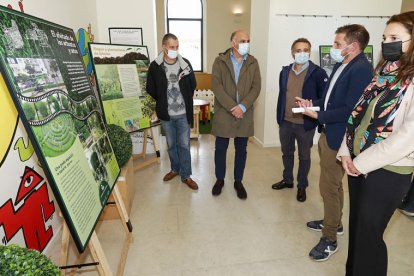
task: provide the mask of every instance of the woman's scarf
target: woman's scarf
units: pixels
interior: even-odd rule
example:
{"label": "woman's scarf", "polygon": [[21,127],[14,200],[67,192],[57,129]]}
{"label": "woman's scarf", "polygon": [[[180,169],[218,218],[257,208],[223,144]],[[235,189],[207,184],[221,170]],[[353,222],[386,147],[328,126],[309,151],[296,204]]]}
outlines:
{"label": "woman's scarf", "polygon": [[373,99],[379,96],[378,100],[371,115],[370,122],[359,145],[360,152],[366,149],[373,144],[375,144],[387,138],[391,133],[393,129],[393,124],[396,112],[400,105],[405,93],[407,86],[408,88],[409,81],[402,83],[401,81],[395,82],[399,67],[399,61],[394,62],[387,62],[384,66],[380,73],[375,76],[367,87],[357,103],[348,120],[346,132],[346,143],[351,154],[354,155],[354,141],[355,133],[365,115],[369,105]]}

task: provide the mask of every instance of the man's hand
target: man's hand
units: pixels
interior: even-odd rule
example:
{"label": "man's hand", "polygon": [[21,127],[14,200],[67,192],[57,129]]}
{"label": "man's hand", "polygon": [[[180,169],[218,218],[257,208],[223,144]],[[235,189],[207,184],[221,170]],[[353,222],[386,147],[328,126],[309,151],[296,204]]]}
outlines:
{"label": "man's hand", "polygon": [[318,117],[318,113],[307,108],[308,107],[312,107],[313,105],[313,104],[312,100],[303,99],[299,97],[295,97],[296,101],[296,103],[295,101],[297,107],[301,107],[305,109],[305,112],[302,112],[302,114],[310,117],[314,119],[317,119]]}
{"label": "man's hand", "polygon": [[230,110],[233,116],[237,118],[238,119],[244,118],[243,117],[243,111],[239,105],[237,105]]}
{"label": "man's hand", "polygon": [[296,101],[296,103],[295,101],[297,107],[304,107],[304,108],[308,107],[312,107],[313,105],[313,104],[312,100],[309,100],[298,97],[295,97]]}
{"label": "man's hand", "polygon": [[352,160],[350,156],[341,156],[342,166],[348,175],[356,177],[360,175],[361,174],[356,168],[354,165]]}

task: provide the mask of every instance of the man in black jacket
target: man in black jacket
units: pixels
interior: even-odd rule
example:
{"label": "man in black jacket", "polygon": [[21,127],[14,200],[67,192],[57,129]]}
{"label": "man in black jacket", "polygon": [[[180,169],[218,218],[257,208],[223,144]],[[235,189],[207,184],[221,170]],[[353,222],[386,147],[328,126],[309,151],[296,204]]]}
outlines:
{"label": "man in black jacket", "polygon": [[177,37],[173,34],[169,33],[163,36],[162,45],[163,50],[159,55],[150,65],[148,73],[146,91],[156,100],[156,112],[158,117],[161,121],[166,136],[168,147],[168,152],[171,164],[171,171],[164,176],[163,181],[169,181],[179,174],[182,182],[188,185],[191,189],[195,190],[199,189],[197,183],[190,177],[192,173],[191,166],[190,143],[190,126],[193,120],[193,96],[196,85],[195,76],[189,61],[178,54],[179,42]]}

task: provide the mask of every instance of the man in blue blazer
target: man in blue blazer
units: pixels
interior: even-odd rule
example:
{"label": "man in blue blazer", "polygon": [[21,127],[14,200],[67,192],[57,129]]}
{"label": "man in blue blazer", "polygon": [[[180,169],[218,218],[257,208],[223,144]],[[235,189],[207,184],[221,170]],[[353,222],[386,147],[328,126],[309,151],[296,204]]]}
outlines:
{"label": "man in blue blazer", "polygon": [[316,112],[306,108],[304,114],[319,121],[321,125],[321,136],[318,144],[320,157],[320,192],[322,196],[324,205],[324,219],[307,222],[307,228],[316,231],[322,231],[322,237],[317,245],[310,251],[309,256],[316,261],[324,261],[337,251],[337,234],[343,234],[342,218],[343,198],[343,189],[342,180],[344,173],[341,164],[337,161],[336,156],[344,135],[347,121],[357,101],[371,80],[373,68],[366,58],[363,52],[369,41],[369,34],[363,26],[356,24],[342,26],[337,29],[334,43],[330,53],[332,59],[337,62],[328,81],[323,97],[319,100],[314,102],[297,98],[299,106],[307,107],[312,106],[320,106],[320,111]]}
{"label": "man in blue blazer", "polygon": [[293,170],[294,164],[295,142],[297,142],[298,148],[299,166],[297,176],[297,185],[298,189],[296,198],[300,202],[306,201],[306,189],[308,185],[308,175],[311,165],[311,151],[317,120],[299,113],[293,113],[291,108],[295,107],[295,97],[298,96],[315,101],[321,98],[325,88],[328,78],[326,72],[310,60],[311,44],[306,38],[298,38],[292,43],[291,50],[292,57],[294,58],[294,63],[283,67],[280,73],[279,82],[279,93],[277,107],[277,122],[279,125],[279,136],[281,144],[282,158],[284,167],[282,180],[272,185],[272,188],[278,190],[286,188],[293,188]]}

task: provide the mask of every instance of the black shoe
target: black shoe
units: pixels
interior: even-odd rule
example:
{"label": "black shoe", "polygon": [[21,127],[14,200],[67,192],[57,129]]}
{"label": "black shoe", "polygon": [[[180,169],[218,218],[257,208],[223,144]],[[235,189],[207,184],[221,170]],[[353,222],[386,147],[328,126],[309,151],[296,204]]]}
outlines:
{"label": "black shoe", "polygon": [[400,211],[407,216],[412,217],[414,217],[414,201],[410,201],[412,202],[406,202],[405,206],[403,208],[402,207]]}
{"label": "black shoe", "polygon": [[407,203],[405,199],[405,197],[397,208],[400,210],[403,210],[405,207]]}
{"label": "black shoe", "polygon": [[298,188],[297,195],[297,199],[299,202],[303,202],[306,201],[306,189],[304,188]]}
{"label": "black shoe", "polygon": [[237,181],[235,181],[234,184],[234,188],[235,188],[237,192],[237,196],[241,199],[246,199],[247,197],[247,193],[242,183],[243,182]]}
{"label": "black shoe", "polygon": [[310,258],[314,260],[315,261],[324,261],[328,260],[330,256],[337,252],[338,248],[337,241],[331,241],[327,238],[326,237],[322,237],[317,245],[311,250],[309,254]]}
{"label": "black shoe", "polygon": [[293,188],[293,183],[288,183],[283,180],[280,180],[282,181],[276,183],[272,185],[272,189],[278,190],[286,188]]}
{"label": "black shoe", "polygon": [[[323,225],[323,220],[313,220],[315,221],[310,221],[306,224],[308,228],[314,231],[316,231],[321,232],[324,226]],[[337,230],[337,235],[343,235],[344,233],[344,231],[343,226],[340,226]]]}
{"label": "black shoe", "polygon": [[217,196],[221,194],[222,189],[224,185],[224,180],[217,180],[212,189],[212,194],[213,196]]}

